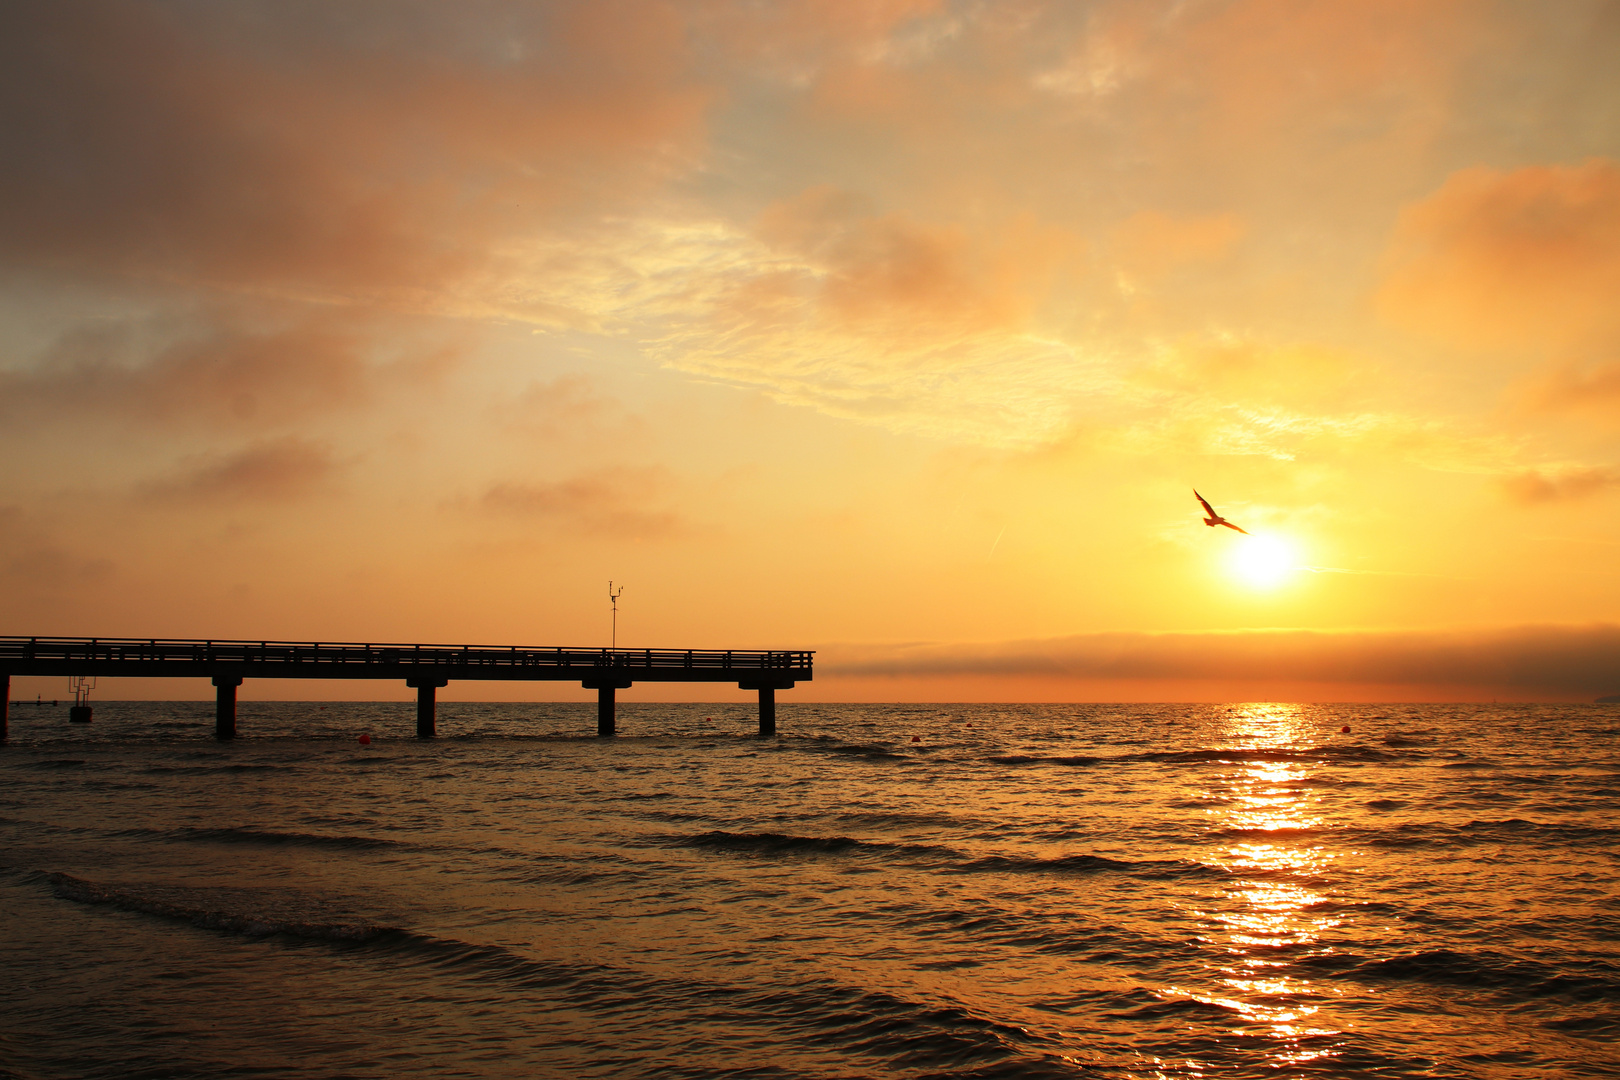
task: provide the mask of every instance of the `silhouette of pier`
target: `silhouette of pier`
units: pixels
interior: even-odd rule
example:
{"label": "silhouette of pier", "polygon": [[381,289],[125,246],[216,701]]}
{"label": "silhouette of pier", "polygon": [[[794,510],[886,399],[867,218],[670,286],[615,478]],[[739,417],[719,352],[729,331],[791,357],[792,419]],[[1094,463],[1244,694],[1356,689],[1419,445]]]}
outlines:
{"label": "silhouette of pier", "polygon": [[598,736],[616,735],[616,692],[637,682],[732,683],[758,693],[760,736],[776,734],[775,693],[813,678],[813,651],[590,648],[215,640],[0,636],[0,738],[5,738],[11,676],[207,677],[216,688],[216,738],[235,738],[237,689],[247,678],[313,678],[402,680],[417,692],[417,737],[430,738],[436,735],[436,691],[453,680],[574,681],[598,692]]}

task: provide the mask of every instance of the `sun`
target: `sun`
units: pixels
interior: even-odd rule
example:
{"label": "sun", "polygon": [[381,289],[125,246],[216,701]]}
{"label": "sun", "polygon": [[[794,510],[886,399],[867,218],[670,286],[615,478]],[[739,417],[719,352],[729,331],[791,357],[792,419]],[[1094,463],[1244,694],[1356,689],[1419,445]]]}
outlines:
{"label": "sun", "polygon": [[1286,538],[1273,535],[1239,537],[1229,560],[1229,568],[1238,579],[1255,588],[1275,588],[1293,576],[1298,567],[1298,557],[1293,543]]}

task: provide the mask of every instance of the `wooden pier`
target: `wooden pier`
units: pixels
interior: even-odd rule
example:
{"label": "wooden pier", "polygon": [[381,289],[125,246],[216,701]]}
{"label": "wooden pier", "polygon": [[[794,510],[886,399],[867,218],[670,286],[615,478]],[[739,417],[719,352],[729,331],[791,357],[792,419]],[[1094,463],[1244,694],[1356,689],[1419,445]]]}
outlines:
{"label": "wooden pier", "polygon": [[775,693],[813,678],[813,651],[640,649],[212,640],[0,636],[0,740],[6,736],[11,676],[206,677],[216,688],[216,738],[235,738],[237,688],[248,678],[400,679],[417,691],[417,737],[430,738],[436,734],[436,691],[453,680],[574,681],[598,692],[597,735],[616,735],[615,692],[642,681],[733,683],[759,694],[759,735],[776,734]]}

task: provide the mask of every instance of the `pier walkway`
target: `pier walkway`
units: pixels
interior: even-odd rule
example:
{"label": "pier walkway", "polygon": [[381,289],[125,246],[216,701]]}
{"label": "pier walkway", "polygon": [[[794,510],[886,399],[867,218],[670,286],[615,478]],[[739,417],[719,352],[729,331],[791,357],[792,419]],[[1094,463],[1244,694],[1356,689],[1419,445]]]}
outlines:
{"label": "pier walkway", "polygon": [[759,735],[775,735],[775,692],[813,678],[813,651],[637,649],[212,640],[0,636],[0,738],[5,738],[11,676],[208,677],[216,688],[216,738],[229,739],[236,735],[236,690],[246,678],[313,678],[402,680],[417,692],[417,736],[431,739],[436,733],[435,692],[452,680],[575,681],[598,692],[598,736],[615,735],[615,693],[639,681],[733,683],[759,694]]}

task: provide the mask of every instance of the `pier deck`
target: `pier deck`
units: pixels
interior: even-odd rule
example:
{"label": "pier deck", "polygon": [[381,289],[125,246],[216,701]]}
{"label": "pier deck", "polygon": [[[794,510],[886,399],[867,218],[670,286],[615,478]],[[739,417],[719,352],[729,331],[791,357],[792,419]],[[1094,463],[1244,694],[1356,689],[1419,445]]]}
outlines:
{"label": "pier deck", "polygon": [[313,678],[402,680],[418,692],[417,735],[426,739],[436,734],[435,691],[452,680],[575,681],[598,692],[598,735],[616,734],[615,691],[646,681],[731,683],[759,693],[759,734],[775,735],[775,692],[813,678],[812,650],[694,650],[259,641],[200,639],[154,639],[0,636],[0,739],[5,737],[11,676],[207,677],[216,688],[216,738],[229,739],[236,735],[236,690],[246,678]]}

